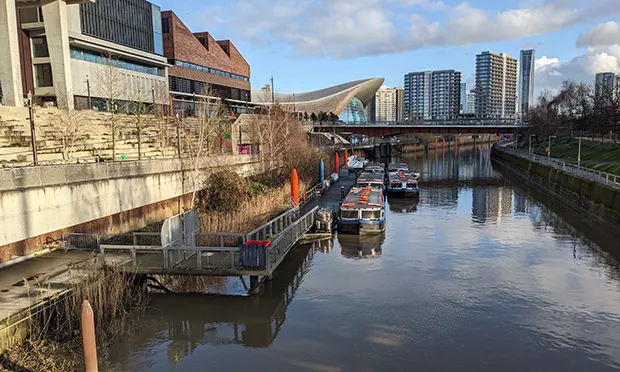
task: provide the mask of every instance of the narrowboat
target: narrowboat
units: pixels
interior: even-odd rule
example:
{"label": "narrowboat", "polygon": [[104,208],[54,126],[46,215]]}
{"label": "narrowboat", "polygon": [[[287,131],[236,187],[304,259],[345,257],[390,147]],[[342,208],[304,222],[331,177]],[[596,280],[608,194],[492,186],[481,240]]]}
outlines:
{"label": "narrowboat", "polygon": [[356,186],[361,187],[371,186],[376,187],[380,187],[385,193],[385,173],[375,173],[363,172],[358,178],[356,182]]}
{"label": "narrowboat", "polygon": [[383,193],[382,189],[378,187],[367,186],[365,187],[353,187],[343,202],[340,208],[338,226],[340,232],[345,233],[358,233],[363,234],[367,233],[372,234],[380,233],[385,231],[385,215]]}
{"label": "narrowboat", "polygon": [[370,162],[366,164],[364,168],[364,172],[371,173],[385,173],[385,168],[384,164],[374,162]]}
{"label": "narrowboat", "polygon": [[405,163],[390,163],[388,166],[388,173],[396,172],[400,172],[411,173],[417,180],[420,176],[420,173],[416,170],[410,171],[408,165]]}
{"label": "narrowboat", "polygon": [[419,191],[417,179],[411,173],[398,171],[400,172],[393,172],[389,173],[389,178],[387,188],[387,192],[388,196],[419,196]]}

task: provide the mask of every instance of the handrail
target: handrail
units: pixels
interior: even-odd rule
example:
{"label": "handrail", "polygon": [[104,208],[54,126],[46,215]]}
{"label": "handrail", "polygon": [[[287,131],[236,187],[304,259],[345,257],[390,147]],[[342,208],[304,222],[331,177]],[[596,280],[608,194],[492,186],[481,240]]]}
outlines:
{"label": "handrail", "polygon": [[579,166],[572,163],[565,162],[554,158],[546,157],[531,153],[503,146],[496,146],[495,148],[522,158],[542,164],[550,166],[556,169],[564,171],[579,177],[587,179],[615,188],[620,189],[620,176],[610,173],[593,170]]}

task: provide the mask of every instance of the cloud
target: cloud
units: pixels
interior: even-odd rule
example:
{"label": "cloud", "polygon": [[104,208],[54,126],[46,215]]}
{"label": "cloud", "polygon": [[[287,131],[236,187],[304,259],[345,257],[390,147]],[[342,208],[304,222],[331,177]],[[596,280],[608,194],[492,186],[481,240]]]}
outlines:
{"label": "cloud", "polygon": [[573,0],[536,0],[518,8],[504,10],[493,13],[465,2],[452,6],[440,1],[421,0],[234,0],[225,13],[236,15],[224,20],[240,38],[259,44],[283,43],[291,48],[294,54],[304,56],[328,56],[343,59],[413,50],[427,46],[441,45],[446,46],[512,40],[553,32],[604,16],[620,14],[620,0],[577,1]]}
{"label": "cloud", "polygon": [[615,72],[620,73],[620,45],[614,45],[612,46],[588,48],[584,53],[569,60],[563,61],[556,58],[550,58],[546,56],[542,56],[536,60],[535,69],[535,89],[539,92],[546,89],[553,91],[557,89],[565,80],[573,80],[579,82],[584,82],[593,83],[595,74],[601,72]]}
{"label": "cloud", "polygon": [[607,46],[620,44],[620,23],[614,21],[610,21],[598,25],[590,29],[584,34],[580,34],[576,43],[578,47]]}

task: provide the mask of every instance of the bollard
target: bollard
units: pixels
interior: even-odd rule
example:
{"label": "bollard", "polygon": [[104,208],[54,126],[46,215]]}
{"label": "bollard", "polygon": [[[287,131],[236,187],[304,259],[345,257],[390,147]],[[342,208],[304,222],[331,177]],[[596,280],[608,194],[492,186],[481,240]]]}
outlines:
{"label": "bollard", "polygon": [[299,204],[299,184],[298,175],[296,169],[293,168],[291,172],[290,178],[291,190],[291,197],[293,201],[294,206],[298,206]]}
{"label": "bollard", "polygon": [[341,201],[343,201],[345,196],[344,186],[341,186]]}
{"label": "bollard", "polygon": [[98,370],[95,333],[94,320],[94,316],[92,308],[90,304],[87,300],[84,300],[82,304],[81,319],[81,328],[83,348],[84,367],[86,372],[97,372]]}
{"label": "bollard", "polygon": [[325,167],[324,160],[322,159],[320,159],[319,166],[319,177],[321,186],[325,187]]}
{"label": "bollard", "polygon": [[348,156],[348,151],[346,148],[344,151],[344,166],[347,170],[349,166],[348,162],[349,154]]}
{"label": "bollard", "polygon": [[337,151],[336,151],[334,155],[334,172],[335,174],[339,174],[339,155]]}

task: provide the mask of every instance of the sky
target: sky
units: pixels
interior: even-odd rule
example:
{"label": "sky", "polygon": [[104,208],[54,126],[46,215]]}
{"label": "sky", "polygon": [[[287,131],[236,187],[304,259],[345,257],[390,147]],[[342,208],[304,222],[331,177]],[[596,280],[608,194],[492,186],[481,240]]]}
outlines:
{"label": "sky", "polygon": [[305,92],[364,78],[383,77],[387,86],[402,86],[404,73],[416,71],[448,69],[460,70],[469,90],[474,87],[475,55],[482,51],[503,52],[518,59],[520,49],[536,49],[535,91],[554,90],[566,79],[593,82],[595,72],[620,72],[620,0],[403,0],[151,0],[165,10],[173,10],[193,32],[208,31],[217,39],[230,39],[250,64],[252,89],[257,89],[267,84],[273,74],[275,91],[282,93]]}

